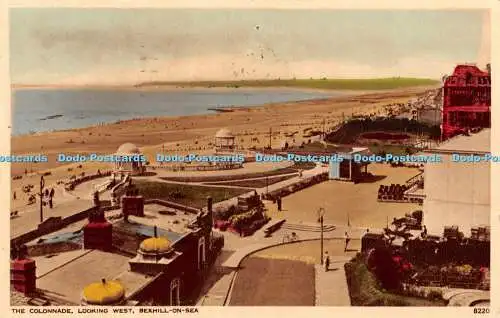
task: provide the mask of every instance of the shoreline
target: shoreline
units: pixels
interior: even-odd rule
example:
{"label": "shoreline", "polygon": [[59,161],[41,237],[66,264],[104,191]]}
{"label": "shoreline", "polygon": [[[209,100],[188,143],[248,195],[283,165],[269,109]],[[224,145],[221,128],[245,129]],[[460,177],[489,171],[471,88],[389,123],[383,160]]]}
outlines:
{"label": "shoreline", "polygon": [[[99,169],[103,171],[110,168],[109,162],[104,164],[85,162],[80,169],[78,163],[57,162],[56,158],[59,153],[72,154],[84,153],[113,154],[123,143],[134,143],[145,156],[150,157],[159,152],[183,154],[191,153],[208,154],[213,153],[215,133],[222,128],[227,128],[233,132],[238,149],[264,148],[271,142],[273,148],[279,148],[285,139],[297,146],[311,139],[304,133],[310,129],[320,130],[324,128],[331,129],[347,116],[369,114],[376,115],[385,115],[385,105],[406,102],[430,88],[417,88],[393,90],[389,92],[351,95],[318,100],[267,104],[228,112],[186,116],[168,116],[134,119],[101,125],[50,132],[43,132],[31,135],[11,136],[11,155],[45,154],[48,158],[48,162],[32,163],[10,163],[11,176],[22,176],[21,180],[11,179],[11,190],[18,192],[18,200],[11,201],[17,205],[27,200],[21,189],[27,184],[36,184],[39,173],[51,172],[45,178],[47,184],[54,184],[71,176],[85,172],[86,175],[95,173]],[[272,126],[273,138],[268,137]]]}
{"label": "shoreline", "polygon": [[[227,128],[233,131],[239,145],[245,148],[265,146],[269,141],[268,135],[270,126],[277,134],[273,141],[274,146],[278,148],[282,139],[289,133],[298,132],[297,142],[308,139],[300,135],[305,128],[322,129],[325,120],[328,128],[334,127],[343,116],[349,117],[356,114],[382,114],[384,106],[395,102],[404,102],[427,90],[429,88],[413,88],[380,93],[374,93],[332,97],[333,98],[268,104],[251,107],[241,107],[230,112],[212,112],[198,115],[141,117],[86,127],[11,136],[11,154],[16,155],[39,153],[48,154],[50,163],[36,165],[36,171],[43,171],[62,165],[53,163],[50,158],[59,153],[78,153],[82,152],[113,153],[121,145],[128,142],[134,144],[143,149],[154,147],[164,144],[176,151],[199,148],[212,149],[213,136],[220,128]],[[12,164],[11,169],[13,175],[35,166],[22,164]]]}
{"label": "shoreline", "polygon": [[[290,91],[315,92],[336,92],[342,94],[338,96],[326,96],[322,98],[316,98],[303,100],[282,102],[269,103],[249,106],[223,106],[218,108],[224,110],[228,109],[228,112],[221,111],[217,111],[207,106],[205,113],[187,115],[169,116],[158,116],[154,115],[106,122],[102,122],[91,125],[73,128],[42,131],[30,133],[11,135],[11,139],[33,136],[40,136],[68,132],[76,132],[98,127],[105,127],[141,121],[150,121],[179,120],[187,118],[197,119],[201,117],[228,114],[246,113],[265,108],[269,108],[283,106],[291,107],[306,103],[337,103],[354,98],[369,97],[373,95],[382,95],[415,90],[420,91],[435,88],[435,86],[421,86],[397,89],[377,90],[332,90],[314,89],[287,87],[264,87],[234,88],[230,87],[226,88],[222,87],[209,88],[205,87],[187,87],[183,88],[177,87],[161,87],[157,89],[148,89],[129,87],[106,87],[94,88],[89,86],[90,87],[81,89],[100,89],[105,90],[111,89],[124,90],[153,91],[196,90],[237,91],[252,90],[267,91],[279,89],[286,89]],[[40,89],[80,89],[76,87],[45,86]],[[34,88],[22,88],[19,90],[29,90]]]}

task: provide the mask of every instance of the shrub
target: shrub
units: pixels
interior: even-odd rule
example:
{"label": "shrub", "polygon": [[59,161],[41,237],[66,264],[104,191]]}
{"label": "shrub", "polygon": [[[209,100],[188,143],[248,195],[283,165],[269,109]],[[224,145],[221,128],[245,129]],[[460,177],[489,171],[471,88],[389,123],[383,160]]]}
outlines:
{"label": "shrub", "polygon": [[440,300],[435,300],[431,301],[426,299],[405,296],[389,292],[383,289],[374,275],[370,272],[365,264],[362,256],[359,254],[349,262],[345,264],[345,269],[351,303],[354,306],[445,306],[444,302]]}
{"label": "shrub", "polygon": [[399,289],[401,286],[402,275],[396,263],[394,262],[391,250],[385,247],[379,247],[370,252],[368,263],[372,269],[373,272],[384,289],[390,290]]}
{"label": "shrub", "polygon": [[439,300],[443,299],[443,295],[442,291],[436,290],[432,290],[427,294],[427,298],[431,300]]}

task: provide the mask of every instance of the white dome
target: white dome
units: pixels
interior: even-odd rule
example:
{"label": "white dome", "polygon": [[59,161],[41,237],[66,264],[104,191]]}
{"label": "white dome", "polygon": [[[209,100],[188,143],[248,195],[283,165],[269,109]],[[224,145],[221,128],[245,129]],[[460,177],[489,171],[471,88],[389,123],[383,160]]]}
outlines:
{"label": "white dome", "polygon": [[116,154],[139,154],[140,152],[139,148],[135,145],[131,143],[125,143],[120,146],[117,151]]}
{"label": "white dome", "polygon": [[226,128],[222,128],[216,133],[215,137],[218,138],[234,138],[234,136],[230,130]]}

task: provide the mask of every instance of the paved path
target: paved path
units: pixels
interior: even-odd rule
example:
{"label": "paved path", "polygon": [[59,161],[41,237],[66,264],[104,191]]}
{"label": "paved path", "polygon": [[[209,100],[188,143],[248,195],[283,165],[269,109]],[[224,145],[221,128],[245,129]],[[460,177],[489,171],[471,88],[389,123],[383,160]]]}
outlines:
{"label": "paved path", "polygon": [[226,305],[226,300],[228,300],[231,285],[236,275],[236,271],[232,271],[225,274],[215,282],[213,286],[206,292],[202,298],[198,301],[197,306],[222,306]]}
{"label": "paved path", "polygon": [[[36,229],[40,222],[39,209],[39,205],[35,204],[26,209],[19,216],[10,220],[10,227],[11,231],[10,236],[12,238],[35,229]],[[44,220],[50,217],[66,217],[82,211],[91,207],[93,204],[90,199],[82,199],[78,200],[73,200],[62,203],[55,202],[53,209],[49,209],[46,205],[43,210],[44,214]]]}
{"label": "paved path", "polygon": [[273,241],[269,241],[271,242],[260,243],[249,245],[239,249],[235,251],[235,253],[227,260],[222,264],[223,267],[235,269],[238,268],[242,260],[249,255],[254,253],[257,251],[279,244],[279,242]]}
{"label": "paved path", "polygon": [[[314,176],[319,175],[328,171],[328,167],[324,167],[318,164],[315,168],[308,170],[303,171],[302,177],[298,176],[276,183],[270,185],[266,187],[259,188],[253,191],[248,192],[251,193],[257,192],[257,194],[262,194],[290,186],[303,180],[306,178]],[[237,197],[216,203],[214,203],[214,208],[237,204]]]}
{"label": "paved path", "polygon": [[448,300],[448,306],[470,306],[472,303],[481,301],[488,302],[490,301],[490,292],[486,291],[466,289],[452,289],[443,295],[443,299]]}
{"label": "paved path", "polygon": [[351,305],[349,293],[344,266],[345,263],[349,261],[350,257],[336,256],[331,257],[330,269],[327,273],[321,265],[315,265],[315,285],[316,295],[315,306],[349,306]]}

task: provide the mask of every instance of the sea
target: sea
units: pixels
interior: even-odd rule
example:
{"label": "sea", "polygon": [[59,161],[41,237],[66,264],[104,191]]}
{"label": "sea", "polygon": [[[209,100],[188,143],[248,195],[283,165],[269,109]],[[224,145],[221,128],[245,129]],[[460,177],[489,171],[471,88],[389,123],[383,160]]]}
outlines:
{"label": "sea", "polygon": [[241,89],[196,89],[186,88],[159,90],[89,89],[24,89],[14,90],[12,94],[13,114],[12,135],[22,135],[40,132],[52,131],[87,127],[103,123],[109,123],[136,118],[167,116],[181,116],[214,113],[210,108],[238,106],[249,107],[272,103],[301,101],[341,96],[348,93],[337,91],[312,91],[289,89]]}

